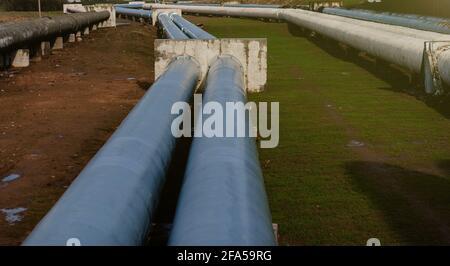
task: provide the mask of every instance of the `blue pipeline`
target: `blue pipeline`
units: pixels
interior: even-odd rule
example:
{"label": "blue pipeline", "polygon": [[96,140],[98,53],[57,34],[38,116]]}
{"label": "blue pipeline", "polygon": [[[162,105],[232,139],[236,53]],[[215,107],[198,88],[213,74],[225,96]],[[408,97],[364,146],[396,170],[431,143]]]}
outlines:
{"label": "blue pipeline", "polygon": [[[266,246],[275,245],[275,239],[272,227],[271,215],[265,190],[263,177],[259,162],[255,139],[249,136],[247,130],[246,137],[198,137],[193,140],[172,230],[168,245],[249,245]],[[225,111],[226,102],[241,103],[246,104],[246,94],[244,86],[244,76],[241,64],[230,56],[221,56],[212,64],[208,74],[206,88],[203,97],[203,106],[210,102],[218,102]],[[237,117],[246,121],[246,126],[250,123],[248,115],[240,113]],[[238,118],[233,125],[236,130]]]}
{"label": "blue pipeline", "polygon": [[203,30],[197,26],[185,19],[179,15],[174,13],[173,13],[169,15],[171,16],[170,17],[175,24],[188,36],[192,39],[216,39],[216,37]]}
{"label": "blue pipeline", "polygon": [[160,13],[158,16],[158,22],[164,32],[164,33],[168,39],[189,39],[189,37],[179,28],[175,24],[169,17],[169,15],[165,13]]}

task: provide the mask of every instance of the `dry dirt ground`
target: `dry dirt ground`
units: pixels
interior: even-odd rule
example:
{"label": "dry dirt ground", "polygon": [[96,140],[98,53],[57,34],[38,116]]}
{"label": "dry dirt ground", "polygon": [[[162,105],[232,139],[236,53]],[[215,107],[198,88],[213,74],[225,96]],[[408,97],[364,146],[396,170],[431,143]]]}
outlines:
{"label": "dry dirt ground", "polygon": [[[33,62],[29,68],[8,70],[0,72],[0,211],[0,245],[19,245],[28,234],[53,205],[71,182],[119,125],[153,81],[153,43],[156,33],[154,29],[137,23],[112,29],[103,29],[93,32],[81,42],[73,44],[65,44],[65,48],[38,62]],[[10,218],[19,217],[20,221],[8,222],[5,211],[16,208],[27,208],[24,212]],[[21,177],[10,182],[2,182],[2,178],[16,173]]]}

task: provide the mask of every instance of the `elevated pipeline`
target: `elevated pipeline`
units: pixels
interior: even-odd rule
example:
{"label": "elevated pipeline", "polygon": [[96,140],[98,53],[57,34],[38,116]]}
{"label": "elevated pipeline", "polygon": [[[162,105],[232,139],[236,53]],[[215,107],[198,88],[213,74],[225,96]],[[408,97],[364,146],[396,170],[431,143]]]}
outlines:
{"label": "elevated pipeline", "polygon": [[334,15],[363,20],[386,24],[395,25],[405,27],[412,28],[420,30],[429,31],[446,34],[450,34],[450,20],[446,19],[441,19],[437,18],[416,16],[408,15],[402,15],[393,13],[389,13],[385,12],[381,13],[363,10],[358,10],[339,8],[325,8],[321,11],[326,14]]}
{"label": "elevated pipeline", "polygon": [[[450,49],[440,49],[439,54],[432,63],[432,70],[428,69],[423,60],[425,56],[424,50],[428,42],[443,41],[450,47],[449,35],[372,22],[296,9],[218,7],[206,6],[192,6],[148,4],[143,8],[178,8],[187,13],[256,18],[266,18],[286,21],[318,33],[329,38],[370,54],[402,67],[426,79],[424,73],[431,72],[438,75],[445,87],[450,87],[450,75],[444,75],[450,72],[450,66],[447,59],[450,55]],[[424,82],[427,93],[437,95],[445,94],[445,89],[434,86],[430,87],[431,82]]]}
{"label": "elevated pipeline", "polygon": [[162,30],[168,39],[189,39],[189,36],[188,36],[172,21],[167,13],[160,13],[158,16],[158,22],[162,29]]}
{"label": "elevated pipeline", "polygon": [[111,14],[107,11],[102,11],[100,12],[91,12],[68,14],[61,16],[50,17],[16,22],[2,23],[0,25],[0,53],[6,52],[24,47],[29,43],[34,43],[80,31],[86,28],[104,21],[108,19]]}

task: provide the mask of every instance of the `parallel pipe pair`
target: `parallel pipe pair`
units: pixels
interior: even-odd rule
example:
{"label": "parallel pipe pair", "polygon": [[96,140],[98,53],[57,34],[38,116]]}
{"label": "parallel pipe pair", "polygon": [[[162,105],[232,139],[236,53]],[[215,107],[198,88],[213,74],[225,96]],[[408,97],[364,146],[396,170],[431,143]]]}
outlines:
{"label": "parallel pipe pair", "polygon": [[214,36],[203,30],[197,26],[185,19],[181,16],[175,13],[160,13],[158,16],[158,20],[161,26],[163,31],[167,37],[167,38],[172,39],[206,39],[204,40],[212,39],[216,39]]}
{"label": "parallel pipe pair", "polygon": [[132,17],[146,20],[151,21],[152,17],[152,11],[140,9],[136,9],[125,7],[117,6],[116,4],[115,8],[117,16],[118,15],[128,16]]}

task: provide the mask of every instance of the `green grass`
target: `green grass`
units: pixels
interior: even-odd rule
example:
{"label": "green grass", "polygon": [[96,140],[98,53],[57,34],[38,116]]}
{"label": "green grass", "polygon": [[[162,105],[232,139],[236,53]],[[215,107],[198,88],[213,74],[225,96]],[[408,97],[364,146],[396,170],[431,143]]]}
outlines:
{"label": "green grass", "polygon": [[[260,160],[262,165],[274,223],[280,224],[281,245],[363,245],[370,237],[377,237],[385,244],[448,244],[448,236],[443,233],[450,224],[450,212],[448,206],[450,199],[450,120],[424,102],[401,91],[411,89],[393,70],[389,70],[381,76],[360,65],[358,60],[347,60],[334,56],[337,51],[321,48],[306,37],[291,33],[287,24],[267,23],[254,20],[196,17],[191,20],[205,24],[208,31],[219,37],[268,37],[269,79],[267,89],[264,93],[250,95],[250,101],[280,101],[280,145],[276,149],[260,150]],[[352,140],[362,141],[366,147],[352,148],[347,145]]]}

